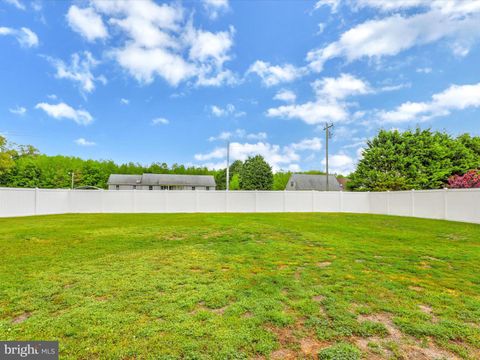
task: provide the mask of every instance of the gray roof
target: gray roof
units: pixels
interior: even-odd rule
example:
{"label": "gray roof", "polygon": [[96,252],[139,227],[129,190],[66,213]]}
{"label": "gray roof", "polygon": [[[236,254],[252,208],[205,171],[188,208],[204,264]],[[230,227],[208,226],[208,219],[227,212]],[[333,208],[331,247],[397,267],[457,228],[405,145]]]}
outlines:
{"label": "gray roof", "polygon": [[[294,174],[292,174],[286,186],[286,190],[308,190],[327,191],[327,176],[325,175]],[[341,188],[339,183],[334,175],[329,175],[329,180],[328,191],[340,191]]]}
{"label": "gray roof", "polygon": [[108,184],[117,185],[172,185],[195,186],[204,186],[215,187],[216,185],[213,175],[188,175],[166,174],[154,174],[132,175],[125,175],[113,174],[109,176]]}
{"label": "gray roof", "polygon": [[115,174],[111,174],[108,180],[108,184],[119,185],[138,185],[140,184],[142,179],[142,175],[131,175]]}

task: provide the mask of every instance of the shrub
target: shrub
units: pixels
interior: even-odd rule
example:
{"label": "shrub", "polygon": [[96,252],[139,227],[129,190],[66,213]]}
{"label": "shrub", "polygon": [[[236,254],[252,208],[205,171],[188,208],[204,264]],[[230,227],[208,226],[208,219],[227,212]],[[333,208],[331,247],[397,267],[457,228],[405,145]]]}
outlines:
{"label": "shrub", "polygon": [[448,180],[448,186],[451,188],[480,188],[480,170],[469,170],[466,174],[462,175],[457,175],[451,176]]}

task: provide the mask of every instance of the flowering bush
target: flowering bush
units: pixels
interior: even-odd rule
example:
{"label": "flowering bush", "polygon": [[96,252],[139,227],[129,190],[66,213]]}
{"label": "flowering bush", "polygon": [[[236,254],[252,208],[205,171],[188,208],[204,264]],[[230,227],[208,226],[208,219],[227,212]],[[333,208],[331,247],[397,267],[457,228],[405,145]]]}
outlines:
{"label": "flowering bush", "polygon": [[450,188],[480,188],[480,170],[469,170],[466,174],[462,175],[457,175],[451,176],[448,180],[448,184]]}

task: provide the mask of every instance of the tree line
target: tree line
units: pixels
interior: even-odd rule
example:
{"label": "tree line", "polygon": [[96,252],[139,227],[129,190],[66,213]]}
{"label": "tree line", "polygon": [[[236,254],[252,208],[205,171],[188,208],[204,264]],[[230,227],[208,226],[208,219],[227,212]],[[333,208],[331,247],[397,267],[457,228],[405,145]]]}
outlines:
{"label": "tree line", "polygon": [[[110,174],[141,174],[145,173],[168,174],[213,175],[216,181],[218,189],[226,189],[226,170],[212,170],[205,167],[187,166],[176,164],[169,166],[165,163],[156,162],[147,166],[131,162],[124,164],[118,164],[110,160],[87,160],[76,157],[59,155],[53,156],[42,154],[34,147],[30,145],[18,145],[8,141],[5,137],[0,136],[0,187],[51,188],[71,188],[72,172],[73,174],[74,187],[91,186],[102,188],[107,188],[107,182]],[[291,172],[281,172],[273,173],[269,164],[260,156],[254,156],[244,162],[237,160],[230,165],[230,189],[235,190],[284,190],[290,176]]]}
{"label": "tree line", "polygon": [[[436,189],[446,187],[480,187],[480,137],[467,134],[454,137],[444,132],[418,129],[405,131],[391,130],[380,130],[376,136],[366,142],[366,146],[354,172],[348,176],[347,189],[354,191],[374,191],[422,189]],[[147,166],[136,163],[117,164],[110,160],[86,160],[76,157],[58,155],[50,156],[41,153],[32,145],[15,145],[0,135],[0,186],[9,187],[67,188],[71,186],[71,174],[74,173],[74,187],[91,186],[106,188],[109,174],[140,174],[147,173],[170,174],[214,175],[217,185],[217,189],[222,190],[226,188],[226,169],[218,170],[175,164],[169,166],[165,163],[156,162]],[[244,161],[234,161],[229,168],[229,189],[234,190],[284,190],[292,172],[273,172],[270,166],[261,155],[251,157]],[[303,173],[312,174],[325,174],[316,170]]]}

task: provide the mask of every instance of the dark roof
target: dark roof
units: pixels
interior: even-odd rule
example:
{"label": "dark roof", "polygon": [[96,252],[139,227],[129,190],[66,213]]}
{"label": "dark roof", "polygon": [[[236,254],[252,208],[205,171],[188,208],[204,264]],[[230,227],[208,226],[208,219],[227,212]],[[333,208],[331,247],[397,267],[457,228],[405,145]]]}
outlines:
{"label": "dark roof", "polygon": [[[286,186],[286,190],[308,190],[327,191],[327,175],[319,175],[297,174],[292,174]],[[340,191],[341,188],[339,183],[334,175],[329,175],[328,180],[329,180],[328,189],[330,191]]]}
{"label": "dark roof", "polygon": [[142,175],[129,175],[115,174],[111,174],[108,180],[108,184],[119,185],[138,185],[140,184],[142,179]]}
{"label": "dark roof", "polygon": [[108,184],[117,185],[172,185],[195,186],[204,186],[215,187],[216,185],[213,175],[188,175],[166,174],[154,174],[132,175],[127,175],[113,174],[109,176]]}

